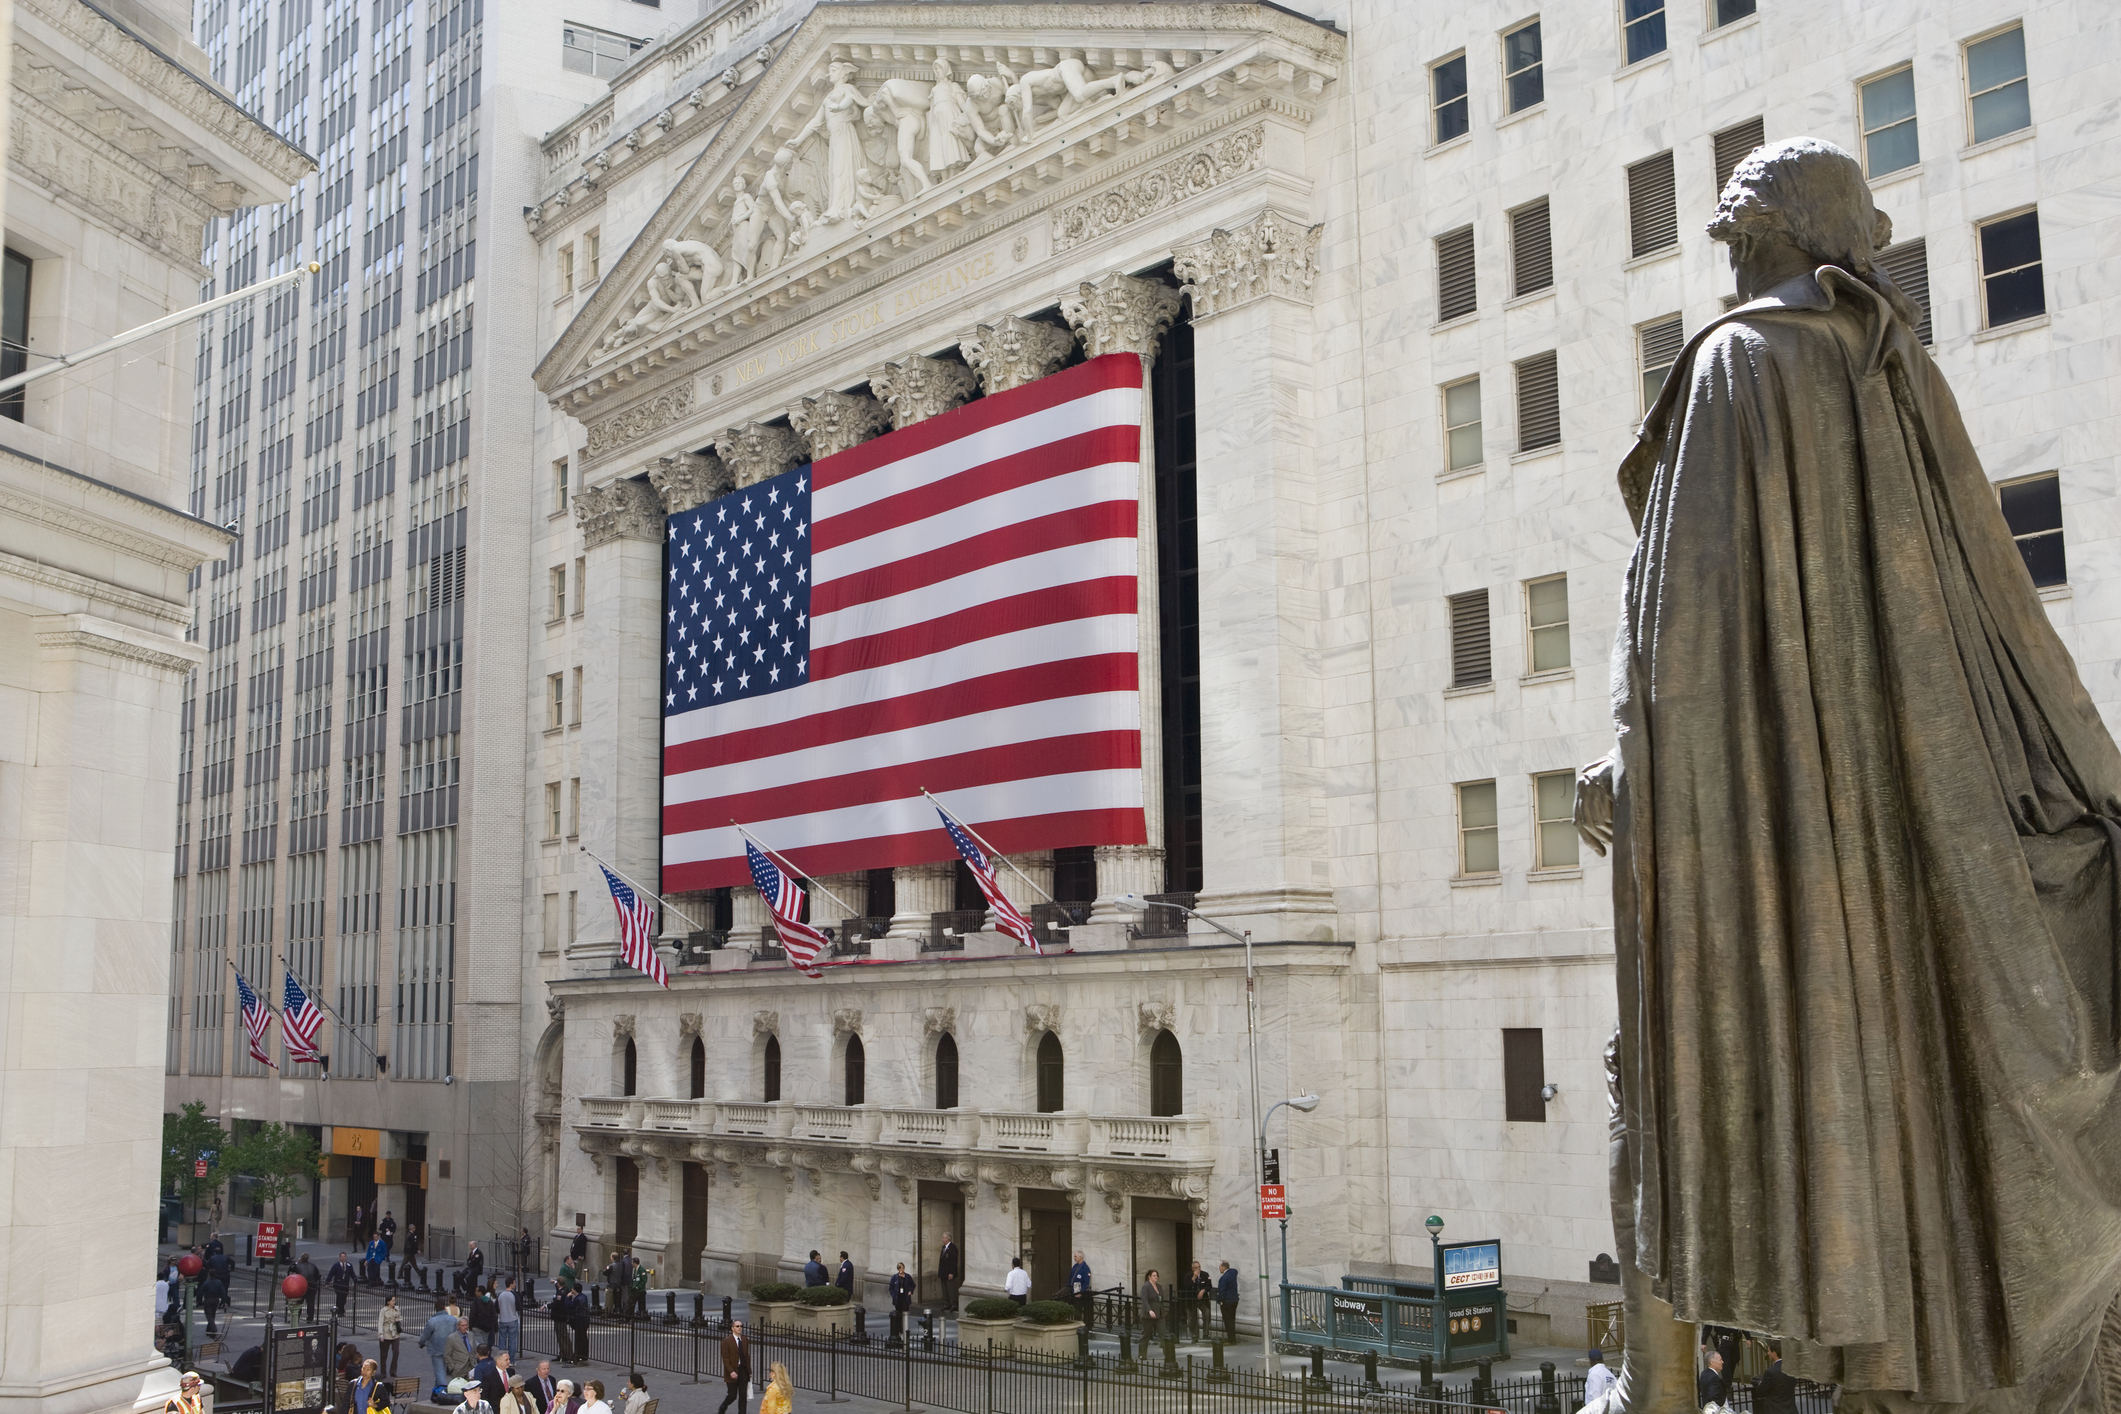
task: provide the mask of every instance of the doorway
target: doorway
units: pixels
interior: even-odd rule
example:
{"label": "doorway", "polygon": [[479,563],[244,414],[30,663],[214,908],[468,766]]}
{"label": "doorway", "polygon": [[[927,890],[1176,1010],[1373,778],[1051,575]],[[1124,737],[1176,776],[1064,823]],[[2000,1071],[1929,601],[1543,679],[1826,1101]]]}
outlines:
{"label": "doorway", "polygon": [[1186,1203],[1174,1200],[1136,1197],[1133,1201],[1133,1289],[1138,1290],[1151,1269],[1159,1271],[1159,1283],[1167,1292],[1174,1289],[1180,1278],[1188,1272],[1194,1256],[1192,1215]]}
{"label": "doorway", "polygon": [[682,1252],[680,1267],[681,1280],[695,1284],[701,1277],[701,1255],[707,1236],[707,1219],[709,1195],[708,1172],[701,1164],[688,1162],[683,1164],[681,1211]]}
{"label": "doorway", "polygon": [[[375,1159],[354,1157],[349,1160],[348,1193],[348,1217],[357,1208],[372,1227],[377,1196]],[[349,1232],[350,1240],[361,1241],[360,1235]]]}
{"label": "doorway", "polygon": [[1062,1296],[1066,1290],[1073,1249],[1072,1213],[1065,1194],[1054,1190],[1019,1189],[1020,1231],[1020,1254],[1032,1279],[1031,1300],[1046,1300]]}
{"label": "doorway", "polygon": [[630,1248],[638,1232],[639,1190],[639,1171],[634,1159],[622,1156],[617,1158],[615,1234],[614,1246]]}
{"label": "doorway", "polygon": [[961,1191],[956,1184],[924,1180],[919,1183],[916,1246],[917,1302],[938,1303],[945,1299],[938,1273],[938,1260],[944,1236],[954,1235],[959,1248],[961,1264],[965,1245],[964,1210]]}

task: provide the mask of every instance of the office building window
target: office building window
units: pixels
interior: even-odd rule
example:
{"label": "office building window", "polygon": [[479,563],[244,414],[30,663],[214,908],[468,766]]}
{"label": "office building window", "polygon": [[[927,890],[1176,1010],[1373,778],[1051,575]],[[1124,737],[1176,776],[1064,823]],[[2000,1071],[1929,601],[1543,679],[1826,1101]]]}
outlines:
{"label": "office building window", "polygon": [[1466,54],[1462,53],[1432,65],[1431,74],[1434,143],[1441,144],[1463,135],[1469,130],[1469,107]]}
{"label": "office building window", "polygon": [[1463,877],[1495,874],[1499,872],[1499,837],[1496,806],[1496,786],[1494,780],[1460,783],[1457,788],[1459,822],[1459,874]]}
{"label": "office building window", "polygon": [[1468,225],[1438,237],[1435,242],[1438,274],[1439,322],[1447,322],[1477,310],[1476,259],[1473,227]]}
{"label": "office building window", "polygon": [[567,837],[571,839],[579,837],[580,832],[581,800],[581,778],[572,778],[569,783],[567,825]]}
{"label": "office building window", "polygon": [[1513,114],[1530,108],[1544,101],[1543,60],[1540,21],[1534,20],[1503,35],[1503,53],[1505,88],[1508,111]]}
{"label": "office building window", "polygon": [[1867,175],[1874,178],[1915,166],[1920,161],[1912,65],[1908,65],[1859,85],[1864,162]]}
{"label": "office building window", "polygon": [[1491,633],[1487,590],[1483,588],[1448,597],[1451,643],[1452,683],[1453,688],[1481,685],[1492,682]]}
{"label": "office building window", "polygon": [[601,268],[600,251],[600,230],[593,229],[584,234],[583,241],[588,280],[593,283],[600,279]]}
{"label": "office building window", "polygon": [[1515,366],[1518,409],[1519,451],[1532,451],[1556,445],[1561,441],[1558,402],[1558,359],[1553,350],[1519,361]]}
{"label": "office building window", "polygon": [[586,591],[586,559],[578,557],[574,563],[574,584],[572,613],[578,617],[584,612]]}
{"label": "office building window", "polygon": [[553,514],[566,513],[570,505],[570,473],[569,460],[564,457],[552,462]]}
{"label": "office building window", "polygon": [[560,837],[562,821],[562,808],[561,785],[555,781],[545,785],[546,819],[546,839],[555,841]]}
{"label": "office building window", "polygon": [[549,571],[549,594],[548,619],[555,620],[565,617],[567,608],[567,570],[565,566],[554,566]]}
{"label": "office building window", "polygon": [[1713,153],[1716,177],[1716,190],[1719,196],[1740,162],[1764,143],[1764,119],[1756,118],[1720,131],[1713,135]]}
{"label": "office building window", "polygon": [[1574,826],[1576,775],[1573,769],[1534,775],[1536,867],[1540,869],[1576,868],[1579,864],[1579,839]]}
{"label": "office building window", "polygon": [[1971,142],[1978,144],[2031,126],[2023,27],[2016,26],[1965,45],[1965,57]]}
{"label": "office building window", "polygon": [[1507,1122],[1544,1122],[1546,1118],[1543,1090],[1545,1085],[1542,1030],[1538,1028],[1509,1028],[1502,1031],[1504,1068],[1505,1116]]}
{"label": "office building window", "polygon": [[2001,509],[2035,585],[2041,588],[2068,583],[2058,474],[2051,472],[2001,485],[1998,489]]}
{"label": "office building window", "polygon": [[548,676],[548,728],[558,728],[565,724],[565,684],[563,675],[556,673]]}
{"label": "office building window", "polygon": [[1978,232],[1982,271],[1985,326],[1991,328],[2045,314],[2040,236],[2037,211],[2026,211],[1981,224]]}
{"label": "office building window", "polygon": [[[30,287],[33,261],[13,248],[4,251],[4,281],[0,281],[0,379],[26,372]],[[25,390],[18,388],[0,397],[0,415],[19,422],[24,420]]]}
{"label": "office building window", "polygon": [[1627,170],[1632,257],[1643,257],[1674,246],[1679,242],[1673,154],[1667,151],[1632,165]]}
{"label": "office building window", "polygon": [[1530,581],[1525,584],[1529,670],[1534,673],[1557,671],[1571,666],[1567,575],[1561,574]]}
{"label": "office building window", "polygon": [[1637,326],[1642,413],[1646,415],[1658,396],[1673,364],[1683,349],[1685,340],[1682,317],[1676,314]]}
{"label": "office building window", "polygon": [[1550,288],[1553,284],[1553,259],[1549,199],[1542,198],[1510,212],[1513,297],[1520,297]]}
{"label": "office building window", "polygon": [[558,268],[560,291],[563,296],[572,294],[574,290],[574,247],[570,244],[558,248]]}
{"label": "office building window", "polygon": [[1443,390],[1443,414],[1447,446],[1447,469],[1453,471],[1480,465],[1483,460],[1480,396],[1480,379],[1476,376],[1446,386]]}
{"label": "office building window", "polygon": [[1931,344],[1933,336],[1925,238],[1916,238],[1893,245],[1877,255],[1877,264],[1891,279],[1896,287],[1919,307],[1921,314],[1914,331],[1919,341],[1926,345]]}
{"label": "office building window", "polygon": [[1667,46],[1665,5],[1664,0],[1622,0],[1622,16],[1625,40],[1625,63],[1633,64],[1665,51]]}
{"label": "office building window", "polygon": [[1712,28],[1719,28],[1755,14],[1757,10],[1757,0],[1712,0]]}
{"label": "office building window", "polygon": [[571,670],[571,704],[569,725],[579,725],[582,720],[583,678],[584,668],[576,667]]}
{"label": "office building window", "polygon": [[563,69],[604,79],[619,74],[633,54],[645,46],[646,41],[570,23],[563,27]]}

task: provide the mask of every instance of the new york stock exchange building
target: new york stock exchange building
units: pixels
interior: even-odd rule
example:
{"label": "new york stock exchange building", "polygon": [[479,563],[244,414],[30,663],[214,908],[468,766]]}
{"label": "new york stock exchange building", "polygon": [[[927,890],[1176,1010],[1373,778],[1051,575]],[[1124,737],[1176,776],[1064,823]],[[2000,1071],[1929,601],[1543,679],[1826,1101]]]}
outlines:
{"label": "new york stock exchange building", "polygon": [[[640,1251],[668,1280],[722,1295],[847,1249],[873,1308],[900,1260],[932,1299],[943,1237],[962,1243],[968,1292],[996,1291],[1019,1254],[1045,1296],[1081,1249],[1100,1289],[1227,1259],[1243,1274],[1242,1324],[1256,1328],[1261,1287],[1244,947],[1252,939],[1263,1102],[1315,1093],[1315,1111],[1275,1113],[1292,1281],[1334,1285],[1347,1273],[1428,1278],[1432,1213],[1451,1239],[1498,1239],[1520,1341],[1581,1340],[1587,1304],[1614,1299],[1603,1048],[1616,1023],[1609,874],[1570,829],[1574,767],[1611,749],[1605,661],[1632,533],[1612,475],[1680,332],[1716,315],[1732,281],[1704,235],[1734,123],[1773,138],[1803,129],[1807,85],[1838,92],[1849,55],[1761,86],[1796,16],[1741,23],[1712,86],[1703,45],[1677,44],[1656,87],[1617,90],[1605,8],[1548,17],[1547,55],[1569,36],[1612,61],[1542,67],[1538,26],[1493,54],[1502,21],[1373,7],[1368,30],[1263,4],[752,4],[730,5],[634,54],[602,101],[544,137],[543,197],[525,216],[540,253],[536,520],[528,548],[527,933],[541,939],[547,1026],[531,1057],[532,1189],[553,1232]],[[805,915],[832,939],[813,976],[787,958],[747,864],[746,833],[803,882]],[[665,902],[656,919],[668,990],[624,963],[601,861]],[[1009,859],[1000,887],[1037,927],[1038,950],[1003,933],[925,791]],[[1666,236],[1645,256],[1640,160],[1661,165]]]}

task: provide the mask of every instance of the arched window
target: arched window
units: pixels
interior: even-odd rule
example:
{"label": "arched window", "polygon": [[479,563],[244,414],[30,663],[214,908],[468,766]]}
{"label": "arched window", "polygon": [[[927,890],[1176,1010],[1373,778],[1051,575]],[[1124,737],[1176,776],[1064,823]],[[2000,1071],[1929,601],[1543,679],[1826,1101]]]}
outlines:
{"label": "arched window", "polygon": [[705,1098],[706,1064],[706,1056],[702,1039],[696,1036],[693,1041],[690,1053],[690,1074],[689,1097],[695,1099]]}
{"label": "arched window", "polygon": [[935,1054],[935,1108],[940,1109],[953,1109],[959,1104],[959,1063],[958,1050],[953,1037],[947,1031],[938,1038]]}
{"label": "arched window", "polygon": [[1150,1115],[1155,1116],[1174,1116],[1183,1113],[1183,1063],[1181,1047],[1169,1030],[1160,1030],[1152,1043],[1150,1054]]}
{"label": "arched window", "polygon": [[629,1096],[636,1094],[637,1074],[637,1052],[634,1040],[630,1036],[624,1045],[622,1071],[622,1095]]}
{"label": "arched window", "polygon": [[864,1104],[865,1077],[864,1072],[864,1049],[859,1035],[849,1035],[844,1062],[844,1104],[854,1106]]}
{"label": "arched window", "polygon": [[766,1041],[763,1058],[763,1100],[770,1103],[781,1099],[781,1050],[777,1037],[769,1035]]}
{"label": "arched window", "polygon": [[1042,1036],[1037,1050],[1036,1071],[1036,1107],[1038,1112],[1050,1114],[1064,1109],[1064,1058],[1061,1044],[1053,1033],[1049,1031]]}

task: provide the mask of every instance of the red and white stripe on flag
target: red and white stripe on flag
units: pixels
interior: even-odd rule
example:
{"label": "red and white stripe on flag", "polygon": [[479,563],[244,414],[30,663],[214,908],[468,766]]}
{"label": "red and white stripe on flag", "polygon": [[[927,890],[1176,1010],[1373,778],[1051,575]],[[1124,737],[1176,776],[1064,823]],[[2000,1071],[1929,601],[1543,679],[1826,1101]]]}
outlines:
{"label": "red and white stripe on flag", "polygon": [[743,842],[730,820],[741,820],[809,876],[950,858],[954,849],[920,790],[938,790],[1002,852],[1144,841],[1136,600],[1141,398],[1139,359],[1110,354],[822,459],[810,469],[812,531],[804,548],[811,604],[806,670],[794,686],[665,715],[663,867],[666,888],[689,890],[750,883]]}

